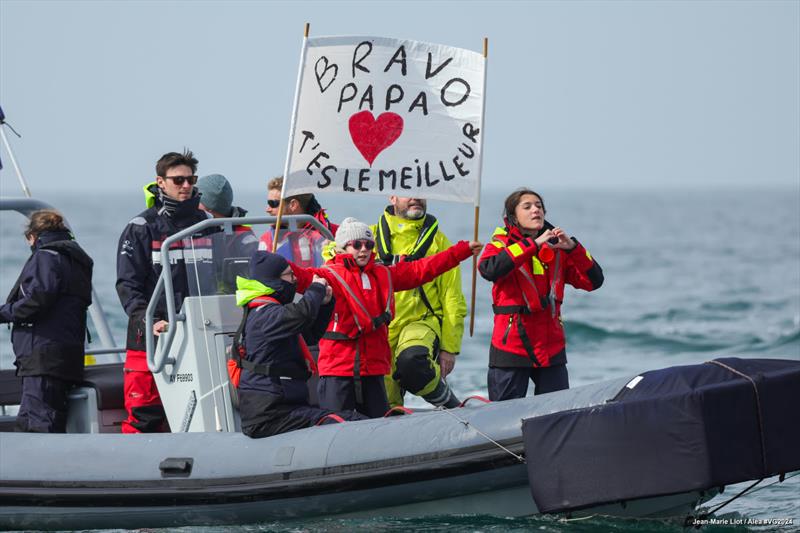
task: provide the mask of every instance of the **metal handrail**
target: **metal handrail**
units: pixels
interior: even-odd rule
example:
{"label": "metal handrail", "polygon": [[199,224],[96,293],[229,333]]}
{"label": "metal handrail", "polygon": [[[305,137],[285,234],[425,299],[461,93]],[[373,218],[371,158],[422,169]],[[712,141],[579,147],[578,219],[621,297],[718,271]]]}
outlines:
{"label": "metal handrail", "polygon": [[[88,309],[88,311],[104,349],[114,350],[110,351],[91,350],[92,353],[120,353],[125,352],[125,348],[117,347],[104,313],[101,303],[93,286],[92,287],[92,303]],[[0,211],[15,211],[28,218],[33,212],[44,209],[55,209],[52,205],[34,198],[21,198],[0,198]],[[71,229],[68,221],[64,218],[65,225]],[[122,360],[121,357],[117,357],[118,362]]]}
{"label": "metal handrail", "polygon": [[[202,221],[176,233],[166,238],[161,244],[161,258],[162,270],[150,299],[146,312],[145,321],[146,354],[148,367],[152,373],[160,373],[166,364],[174,364],[175,360],[168,360],[166,356],[169,352],[176,332],[175,323],[186,318],[176,313],[171,272],[172,267],[169,258],[169,250],[172,243],[210,227],[223,227],[226,233],[232,232],[233,226],[248,224],[269,224],[277,222],[277,217],[271,216],[250,216],[235,218],[213,218]],[[164,334],[158,353],[156,353],[155,338],[152,333],[154,322],[154,314],[162,294],[166,294],[167,320],[169,326]],[[282,225],[286,222],[289,231],[296,231],[299,223],[310,224],[327,238],[333,240],[333,236],[328,228],[315,218],[309,215],[290,215],[281,217]]]}

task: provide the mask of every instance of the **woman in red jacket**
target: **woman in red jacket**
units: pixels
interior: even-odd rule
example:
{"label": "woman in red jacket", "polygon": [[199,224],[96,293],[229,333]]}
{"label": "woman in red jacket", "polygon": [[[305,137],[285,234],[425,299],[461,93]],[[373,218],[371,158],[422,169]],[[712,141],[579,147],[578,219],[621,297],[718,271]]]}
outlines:
{"label": "woman in red jacket", "polygon": [[535,395],[569,388],[564,334],[560,311],[565,283],[590,292],[600,287],[604,279],[601,267],[576,239],[568,237],[562,229],[546,223],[544,202],[540,195],[529,189],[518,189],[505,200],[504,227],[496,230],[478,262],[481,276],[493,283],[494,328],[491,341],[488,380],[489,398],[494,401],[525,397],[529,379],[534,381]]}
{"label": "woman in red jacket", "polygon": [[461,241],[440,253],[412,262],[401,262],[388,267],[375,263],[373,251],[375,240],[369,226],[353,218],[346,218],[336,232],[335,242],[337,254],[322,268],[301,268],[293,265],[298,281],[298,289],[302,291],[315,275],[325,278],[333,290],[335,305],[332,317],[326,332],[320,341],[318,362],[319,374],[318,394],[321,408],[335,410],[356,410],[369,417],[382,417],[389,409],[384,386],[384,377],[391,370],[391,351],[388,341],[388,324],[394,316],[394,292],[412,289],[430,281],[439,275],[457,266],[462,260],[479,253],[482,247],[481,243]]}

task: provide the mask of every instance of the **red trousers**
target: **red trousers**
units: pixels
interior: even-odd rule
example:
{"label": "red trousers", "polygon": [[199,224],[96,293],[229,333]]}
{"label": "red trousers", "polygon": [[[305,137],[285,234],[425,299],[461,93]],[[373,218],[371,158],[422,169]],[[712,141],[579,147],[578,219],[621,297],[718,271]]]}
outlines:
{"label": "red trousers", "polygon": [[165,413],[155,381],[146,364],[146,352],[129,349],[126,353],[126,360],[124,368],[124,405],[129,417],[122,424],[122,433],[139,433],[170,432]]}

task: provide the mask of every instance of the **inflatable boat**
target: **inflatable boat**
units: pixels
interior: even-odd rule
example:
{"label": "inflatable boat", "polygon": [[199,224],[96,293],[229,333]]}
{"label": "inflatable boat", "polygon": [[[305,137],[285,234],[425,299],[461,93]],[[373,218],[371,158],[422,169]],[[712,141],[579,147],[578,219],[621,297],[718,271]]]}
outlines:
{"label": "inflatable boat", "polygon": [[[476,398],[457,409],[421,411],[399,416],[315,427],[262,439],[251,439],[240,433],[235,390],[228,383],[226,355],[242,314],[230,294],[200,294],[186,298],[180,311],[171,306],[170,262],[167,257],[152,302],[166,295],[169,331],[148,347],[148,364],[156,379],[173,433],[126,435],[118,433],[124,415],[120,363],[87,366],[84,382],[71,393],[67,434],[13,433],[13,415],[0,416],[0,529],[60,529],[129,528],[253,523],[278,519],[336,516],[350,517],[475,514],[522,516],[546,513],[684,517],[731,483],[800,471],[800,410],[786,407],[800,405],[800,361],[727,358],[684,367],[673,367],[554,393],[495,404]],[[215,223],[230,233],[233,224],[272,222],[271,217],[207,220],[164,241],[163,248]],[[19,404],[19,382],[10,371],[0,372],[0,405]],[[25,212],[23,199],[12,205],[3,200],[0,207]],[[123,349],[107,346],[87,353],[116,353]],[[153,302],[146,318],[150,329],[154,310]],[[299,216],[289,224],[311,222]]]}
{"label": "inflatable boat", "polygon": [[[470,402],[463,408],[315,427],[254,441],[238,432],[192,432],[132,435],[93,433],[56,435],[0,433],[0,529],[72,529],[234,524],[317,516],[413,516],[451,514],[532,515],[540,512],[626,516],[688,516],[698,504],[717,494],[727,484],[800,470],[800,426],[796,409],[780,407],[800,404],[800,361],[725,359],[704,364],[672,368],[540,396],[495,403]],[[94,367],[79,392],[98,401],[74,400],[102,411],[120,406],[106,402],[92,378],[119,367]]]}

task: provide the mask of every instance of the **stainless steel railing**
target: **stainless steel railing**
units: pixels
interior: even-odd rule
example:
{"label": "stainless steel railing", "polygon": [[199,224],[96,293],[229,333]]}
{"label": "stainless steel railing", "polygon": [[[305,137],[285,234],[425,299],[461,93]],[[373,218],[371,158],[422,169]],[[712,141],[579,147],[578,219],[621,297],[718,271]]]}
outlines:
{"label": "stainless steel railing", "polygon": [[[271,216],[253,216],[236,218],[218,218],[205,220],[170,236],[162,242],[161,257],[162,271],[158,279],[146,311],[145,323],[147,364],[151,372],[156,373],[161,372],[166,364],[172,364],[176,362],[167,358],[175,336],[177,322],[185,320],[185,316],[176,312],[172,279],[172,267],[169,257],[169,250],[172,243],[193,235],[210,227],[222,227],[227,233],[231,233],[233,226],[247,224],[274,224],[278,218]],[[332,240],[333,236],[323,224],[310,215],[292,215],[281,217],[281,224],[287,224],[289,231],[296,231],[300,224],[310,224],[326,237]],[[162,294],[166,296],[167,320],[169,326],[165,333],[161,334],[161,342],[156,350],[155,336],[151,333],[155,322],[154,315]]]}

